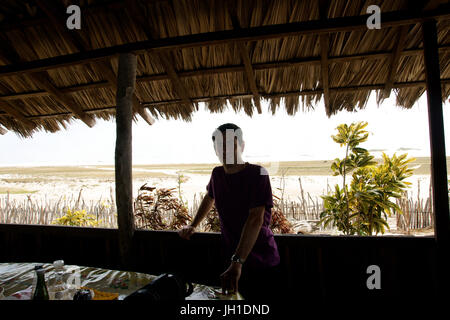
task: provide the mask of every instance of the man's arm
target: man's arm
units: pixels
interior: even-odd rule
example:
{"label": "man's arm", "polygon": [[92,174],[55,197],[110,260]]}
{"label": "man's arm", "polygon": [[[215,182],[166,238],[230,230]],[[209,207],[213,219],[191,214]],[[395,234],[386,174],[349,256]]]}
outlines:
{"label": "man's arm", "polygon": [[248,217],[242,231],[240,240],[235,253],[238,256],[243,260],[246,260],[252,249],[256,241],[262,226],[264,219],[265,206],[261,206],[250,209]]}
{"label": "man's arm", "polygon": [[[248,217],[241,233],[241,237],[235,253],[237,255],[243,260],[246,260],[253,247],[259,234],[264,218],[265,206],[261,206],[250,209]],[[222,290],[224,294],[229,290],[236,292],[238,291],[238,283],[241,274],[242,264],[237,262],[231,262],[227,270],[221,274],[222,286]]]}
{"label": "man's arm", "polygon": [[207,215],[210,211],[214,203],[214,199],[209,196],[210,195],[206,194],[203,199],[199,207],[196,215],[190,225],[183,227],[180,231],[179,229],[178,233],[181,238],[189,240],[191,235],[195,232],[195,229],[200,223]]}
{"label": "man's arm", "polygon": [[195,228],[199,225],[201,221],[205,218],[212,208],[212,207],[214,203],[214,199],[212,198],[207,194],[206,194],[203,199],[200,205],[196,215],[190,225]]}

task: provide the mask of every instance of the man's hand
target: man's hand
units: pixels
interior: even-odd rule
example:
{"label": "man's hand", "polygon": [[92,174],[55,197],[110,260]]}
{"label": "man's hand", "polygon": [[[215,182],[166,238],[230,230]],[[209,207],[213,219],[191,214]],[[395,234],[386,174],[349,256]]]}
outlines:
{"label": "man's hand", "polygon": [[191,226],[193,225],[187,225],[189,226],[185,226],[180,230],[178,232],[179,236],[184,239],[186,240],[190,240],[190,236],[194,233],[195,233],[195,227]]}
{"label": "man's hand", "polygon": [[222,293],[225,294],[232,293],[237,293],[238,291],[238,282],[240,278],[241,274],[242,265],[240,263],[232,262],[226,271],[220,275],[221,280],[222,284]]}

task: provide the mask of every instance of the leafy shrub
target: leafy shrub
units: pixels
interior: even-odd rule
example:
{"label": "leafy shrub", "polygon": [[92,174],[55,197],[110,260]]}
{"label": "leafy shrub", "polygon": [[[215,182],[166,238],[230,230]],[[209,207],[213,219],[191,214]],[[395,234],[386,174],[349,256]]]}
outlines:
{"label": "leafy shrub", "polygon": [[[371,235],[385,232],[385,227],[389,228],[387,217],[394,213],[402,213],[400,208],[392,199],[400,199],[410,183],[403,180],[413,175],[413,170],[408,168],[408,164],[416,159],[406,159],[407,154],[390,157],[383,153],[382,164],[377,164],[367,150],[359,147],[359,144],[366,141],[369,133],[363,129],[367,126],[367,122],[358,122],[350,125],[342,124],[337,127],[338,134],[332,137],[334,141],[346,147],[346,154],[344,159],[335,159],[331,166],[334,175],[340,175],[343,179],[342,187],[335,185],[334,191],[323,197],[324,201],[324,210],[321,214],[321,222],[325,226],[332,224],[345,234]],[[346,175],[352,172],[352,180],[350,184],[346,184]]]}
{"label": "leafy shrub", "polygon": [[51,223],[54,224],[69,226],[75,226],[84,227],[88,226],[93,227],[98,226],[98,224],[102,222],[98,220],[97,221],[96,217],[90,214],[87,214],[86,210],[72,210],[69,208],[64,216],[58,218]]}

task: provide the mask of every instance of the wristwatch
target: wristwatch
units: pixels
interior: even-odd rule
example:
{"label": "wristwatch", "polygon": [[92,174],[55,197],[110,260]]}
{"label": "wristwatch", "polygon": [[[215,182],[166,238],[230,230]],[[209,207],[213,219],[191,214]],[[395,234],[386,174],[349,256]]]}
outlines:
{"label": "wristwatch", "polygon": [[238,255],[234,254],[233,255],[231,258],[231,262],[235,262],[238,263],[243,264],[245,260],[241,259]]}

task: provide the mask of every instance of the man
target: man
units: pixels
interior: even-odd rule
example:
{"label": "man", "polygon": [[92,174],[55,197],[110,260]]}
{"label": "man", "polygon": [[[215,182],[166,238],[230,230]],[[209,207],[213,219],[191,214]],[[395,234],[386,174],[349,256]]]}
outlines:
{"label": "man", "polygon": [[269,227],[271,218],[271,209],[273,205],[271,185],[267,171],[261,166],[242,161],[242,154],[245,144],[243,140],[242,131],[236,124],[227,123],[218,127],[214,132],[212,137],[216,153],[222,165],[214,168],[207,186],[207,193],[203,199],[192,223],[179,231],[179,236],[188,240],[200,223],[210,211],[214,202],[219,215],[224,253],[229,265],[225,272],[221,274],[223,293],[239,291],[245,298],[249,300],[279,296],[280,260],[278,249],[272,232]]}

